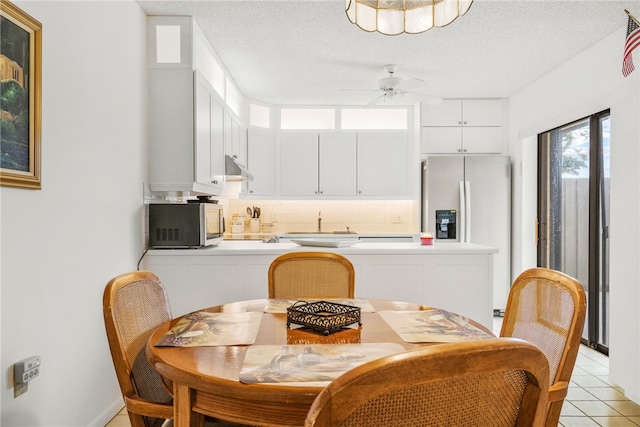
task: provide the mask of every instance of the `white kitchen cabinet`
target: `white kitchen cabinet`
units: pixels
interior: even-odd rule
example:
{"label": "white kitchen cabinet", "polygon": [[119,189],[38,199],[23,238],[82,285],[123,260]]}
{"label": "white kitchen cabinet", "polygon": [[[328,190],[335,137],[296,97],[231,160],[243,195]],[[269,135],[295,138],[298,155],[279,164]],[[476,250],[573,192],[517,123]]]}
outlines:
{"label": "white kitchen cabinet", "polygon": [[223,188],[224,162],[223,148],[221,142],[223,113],[224,109],[214,90],[200,74],[187,68],[154,68],[149,70],[149,102],[150,139],[149,186],[151,191],[190,191],[213,195],[220,194]]}
{"label": "white kitchen cabinet", "polygon": [[319,184],[318,186],[320,195],[329,196],[354,196],[356,193],[356,170],[354,166],[356,163],[356,137],[355,133],[349,132],[336,132],[334,133],[321,133],[319,136]]}
{"label": "white kitchen cabinet", "polygon": [[[491,329],[493,320],[493,249],[478,245],[449,243],[425,248],[416,243],[364,243],[349,247],[332,249],[348,258],[354,266],[356,273],[355,298],[376,298],[417,303],[440,308],[471,318]],[[210,306],[248,299],[268,298],[268,271],[270,263],[278,256],[286,252],[326,249],[302,247],[289,243],[272,243],[268,244],[224,241],[217,247],[194,250],[152,250],[144,258],[144,268],[154,272],[159,276],[166,288],[171,301],[174,315],[180,315]]]}
{"label": "white kitchen cabinet", "polygon": [[426,154],[499,154],[503,151],[502,136],[502,129],[498,127],[422,127],[421,144],[421,153]]}
{"label": "white kitchen cabinet", "polygon": [[253,181],[247,181],[245,193],[252,196],[273,196],[275,192],[275,185],[274,181],[275,171],[275,164],[274,160],[275,154],[273,131],[266,129],[249,128],[248,132],[247,141],[247,150],[248,160],[247,167],[251,172],[254,178]]}
{"label": "white kitchen cabinet", "polygon": [[284,132],[281,139],[281,162],[280,166],[281,188],[281,196],[363,197],[408,197],[410,192],[409,172],[411,168],[409,143],[407,131],[387,131],[365,132],[337,131],[335,132]]}
{"label": "white kitchen cabinet", "polygon": [[310,132],[292,133],[286,133],[281,134],[280,155],[280,189],[281,195],[288,196],[312,196],[318,194],[318,173],[319,169],[318,134]]}
{"label": "white kitchen cabinet", "polygon": [[389,131],[387,132],[358,132],[357,137],[357,192],[359,196],[409,197],[410,193],[410,185],[409,172],[412,168],[409,139],[406,131]]}
{"label": "white kitchen cabinet", "polygon": [[200,73],[195,71],[195,120],[194,125],[196,130],[195,147],[196,145],[195,166],[196,182],[209,185],[218,192],[222,191],[224,179],[225,164],[223,142],[223,121],[224,107],[223,102],[217,95],[214,89]]}
{"label": "white kitchen cabinet", "polygon": [[234,256],[208,257],[151,257],[147,259],[145,268],[154,272],[161,280],[167,292],[171,304],[173,316],[178,316],[207,307],[238,301],[262,298],[268,298],[268,287],[266,281],[269,265],[275,257],[249,255],[239,258]]}
{"label": "white kitchen cabinet", "polygon": [[246,145],[247,137],[246,129],[242,125],[240,119],[227,108],[224,118],[224,153],[237,159],[240,164],[247,165],[248,160],[247,157],[247,149]]}
{"label": "white kitchen cabinet", "polygon": [[281,135],[281,161],[280,166],[281,188],[281,196],[356,196],[356,137],[354,132],[330,132],[326,133],[306,132],[288,132]]}
{"label": "white kitchen cabinet", "polygon": [[502,99],[449,99],[435,105],[421,104],[421,126],[427,126],[502,126]]}
{"label": "white kitchen cabinet", "polygon": [[465,100],[453,99],[444,101],[437,105],[422,105],[421,110],[421,154],[463,154],[486,153],[496,154],[503,152],[503,99],[485,99]]}

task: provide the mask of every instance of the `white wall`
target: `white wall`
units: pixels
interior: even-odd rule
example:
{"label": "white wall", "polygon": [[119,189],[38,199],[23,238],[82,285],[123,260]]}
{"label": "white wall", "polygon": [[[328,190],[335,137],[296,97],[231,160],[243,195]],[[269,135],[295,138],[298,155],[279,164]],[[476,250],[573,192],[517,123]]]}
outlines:
{"label": "white wall", "polygon": [[[640,317],[638,313],[640,305],[640,172],[638,166],[640,162],[640,97],[636,89],[636,96],[628,98],[612,106],[611,135],[612,146],[611,151],[611,272],[610,276],[611,288],[610,367],[610,378],[625,390],[625,395],[635,402],[640,404]],[[636,83],[640,82],[640,71],[636,70],[632,75]],[[614,150],[614,141],[620,141],[620,150]],[[636,55],[636,67],[640,60],[640,56]]]}
{"label": "white wall", "polygon": [[[611,285],[610,352],[610,378],[624,389],[627,397],[640,403],[639,348],[640,325],[638,313],[640,273],[638,263],[640,256],[640,232],[638,220],[640,213],[639,182],[640,144],[639,69],[626,78],[621,74],[622,54],[626,28],[621,28],[611,35],[510,97],[510,123],[509,150],[514,162],[513,185],[514,200],[513,213],[513,276],[527,268],[536,265],[536,252],[533,223],[536,207],[535,166],[537,161],[535,147],[537,134],[606,109],[611,108],[611,193],[610,278]],[[636,54],[636,64],[640,63],[640,55]]]}
{"label": "white wall", "polygon": [[[102,292],[109,279],[125,271],[134,270],[142,252],[143,186],[147,171],[145,16],[134,1],[103,2],[15,1],[16,5],[43,23],[42,124],[42,191],[0,188],[1,236],[1,420],[1,426],[103,426],[123,406],[107,344],[102,317]],[[12,364],[33,354],[42,357],[41,375],[29,384],[29,392],[17,398],[13,397]]]}

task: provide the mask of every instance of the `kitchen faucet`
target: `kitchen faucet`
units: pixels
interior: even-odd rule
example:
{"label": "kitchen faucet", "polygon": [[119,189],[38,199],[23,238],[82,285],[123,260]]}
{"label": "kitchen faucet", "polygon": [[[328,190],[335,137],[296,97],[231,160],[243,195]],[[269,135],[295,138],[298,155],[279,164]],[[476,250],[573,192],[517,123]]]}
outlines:
{"label": "kitchen faucet", "polygon": [[317,232],[321,232],[321,223],[322,219],[321,216],[321,212],[318,213],[317,228]]}

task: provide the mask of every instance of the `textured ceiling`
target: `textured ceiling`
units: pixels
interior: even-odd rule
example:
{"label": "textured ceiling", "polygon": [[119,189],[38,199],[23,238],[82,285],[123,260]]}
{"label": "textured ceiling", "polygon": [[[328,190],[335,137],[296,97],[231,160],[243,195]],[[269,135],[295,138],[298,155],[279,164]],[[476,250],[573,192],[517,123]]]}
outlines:
{"label": "textured ceiling", "polygon": [[[378,79],[387,76],[382,67],[386,64],[398,64],[397,76],[403,78],[417,77],[428,83],[420,92],[444,98],[463,97],[507,97],[627,24],[625,8],[640,16],[640,2],[636,0],[569,0],[476,0],[467,14],[446,27],[432,29],[422,34],[390,36],[365,32],[349,22],[344,11],[344,0],[234,1],[209,0],[189,1],[137,0],[147,15],[188,15],[194,17],[236,83],[247,98],[263,102],[284,105],[363,105],[377,96]],[[624,40],[620,38],[620,63]]]}

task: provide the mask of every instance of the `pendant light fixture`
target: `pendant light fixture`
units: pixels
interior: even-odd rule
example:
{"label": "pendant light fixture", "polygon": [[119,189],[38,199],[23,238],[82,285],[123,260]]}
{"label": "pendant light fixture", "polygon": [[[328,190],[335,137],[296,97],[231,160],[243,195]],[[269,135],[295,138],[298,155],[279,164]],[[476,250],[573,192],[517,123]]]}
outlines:
{"label": "pendant light fixture", "polygon": [[443,27],[454,21],[457,17],[465,14],[474,0],[346,0],[345,11],[351,23],[355,24],[362,29],[370,32],[377,31],[386,35],[395,35],[403,33],[415,34],[424,32],[434,27]]}

